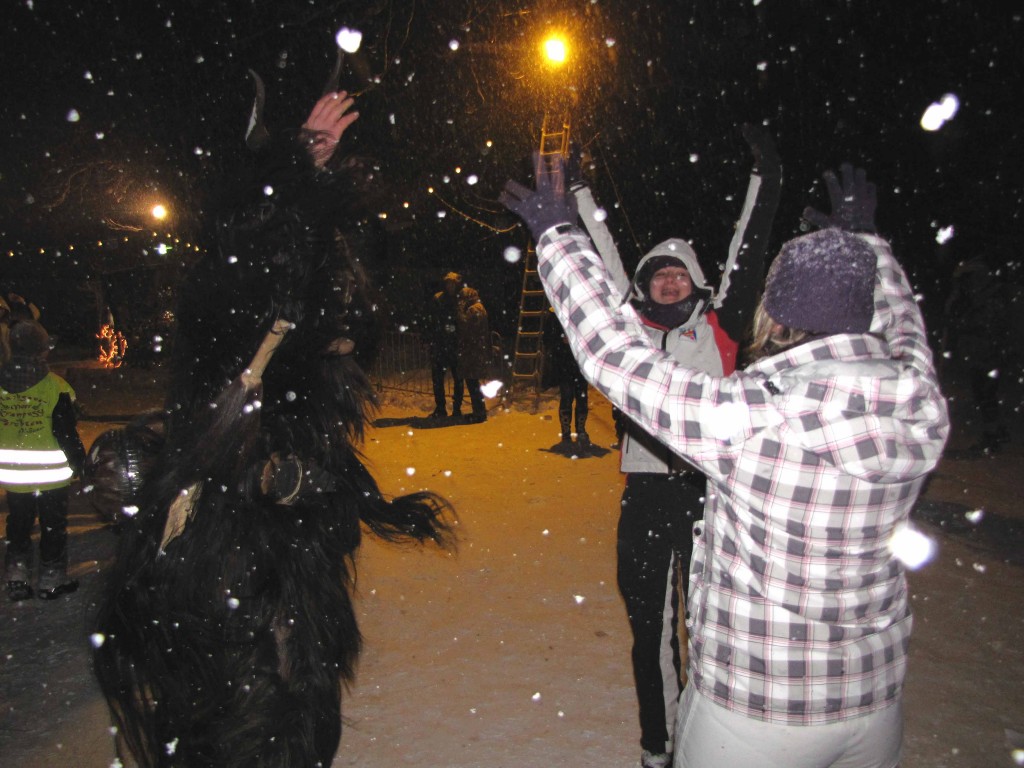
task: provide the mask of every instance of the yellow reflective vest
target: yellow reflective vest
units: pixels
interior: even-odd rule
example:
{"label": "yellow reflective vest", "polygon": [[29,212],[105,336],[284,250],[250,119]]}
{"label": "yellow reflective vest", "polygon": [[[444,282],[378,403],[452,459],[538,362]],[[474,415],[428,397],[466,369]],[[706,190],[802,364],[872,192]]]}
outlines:
{"label": "yellow reflective vest", "polygon": [[69,485],[73,471],[53,432],[52,414],[62,393],[67,393],[74,401],[74,392],[70,385],[59,376],[49,373],[40,381],[25,391],[12,393],[0,388],[0,486],[9,491],[22,493],[48,490]]}

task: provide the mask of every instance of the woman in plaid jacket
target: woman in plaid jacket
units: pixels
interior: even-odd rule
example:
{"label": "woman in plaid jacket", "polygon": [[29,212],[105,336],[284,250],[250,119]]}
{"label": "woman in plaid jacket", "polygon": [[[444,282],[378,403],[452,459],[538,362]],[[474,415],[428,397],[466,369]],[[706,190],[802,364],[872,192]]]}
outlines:
{"label": "woman in plaid jacket", "polygon": [[873,221],[873,189],[861,182],[835,204],[871,198],[870,216],[836,212],[824,222],[830,227],[786,242],[771,268],[755,322],[757,360],[744,370],[723,378],[683,366],[652,346],[633,309],[623,303],[586,236],[565,222],[573,220],[558,183],[541,174],[536,194],[510,181],[502,201],[526,220],[537,239],[540,275],[585,376],[618,407],[660,441],[699,466],[710,478],[704,525],[696,528],[687,622],[690,635],[689,678],[676,719],[676,767],[893,768],[898,764],[902,734],[901,695],[912,621],[903,566],[893,550],[928,473],[938,461],[950,428],[922,319],[905,274],[881,237],[845,231]]}

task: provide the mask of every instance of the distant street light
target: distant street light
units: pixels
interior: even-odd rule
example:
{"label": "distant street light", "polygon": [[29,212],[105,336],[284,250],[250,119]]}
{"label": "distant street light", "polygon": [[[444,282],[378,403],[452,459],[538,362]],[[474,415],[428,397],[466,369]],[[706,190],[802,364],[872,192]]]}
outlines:
{"label": "distant street light", "polygon": [[166,207],[161,204],[156,204],[151,210],[151,215],[160,222],[167,218],[168,212]]}

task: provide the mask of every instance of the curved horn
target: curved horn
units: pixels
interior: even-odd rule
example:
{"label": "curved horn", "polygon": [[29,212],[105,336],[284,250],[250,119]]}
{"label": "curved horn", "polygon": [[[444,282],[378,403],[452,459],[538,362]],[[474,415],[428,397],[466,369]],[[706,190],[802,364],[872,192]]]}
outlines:
{"label": "curved horn", "polygon": [[256,150],[269,139],[269,134],[265,126],[263,115],[265,100],[265,87],[261,77],[250,67],[249,72],[255,82],[255,96],[245,137],[246,144],[251,150]]}
{"label": "curved horn", "polygon": [[340,86],[340,81],[344,58],[344,52],[339,46],[337,49],[336,60],[333,69],[326,82],[321,96],[338,91]]}

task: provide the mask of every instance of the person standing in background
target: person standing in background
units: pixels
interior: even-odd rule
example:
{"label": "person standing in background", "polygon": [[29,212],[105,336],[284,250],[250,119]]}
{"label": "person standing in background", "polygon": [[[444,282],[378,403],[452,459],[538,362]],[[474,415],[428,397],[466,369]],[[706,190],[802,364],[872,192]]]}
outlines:
{"label": "person standing in background", "polygon": [[6,532],[5,577],[9,599],[17,601],[32,597],[31,576],[32,570],[31,533],[37,517],[40,527],[38,596],[43,599],[53,599],[77,590],[78,582],[68,577],[67,528],[69,489],[72,477],[80,474],[85,458],[85,451],[77,431],[77,419],[74,408],[75,392],[64,379],[48,370],[49,337],[45,329],[35,320],[21,320],[12,324],[9,333],[10,359],[0,369],[0,484],[6,491],[9,512]]}

